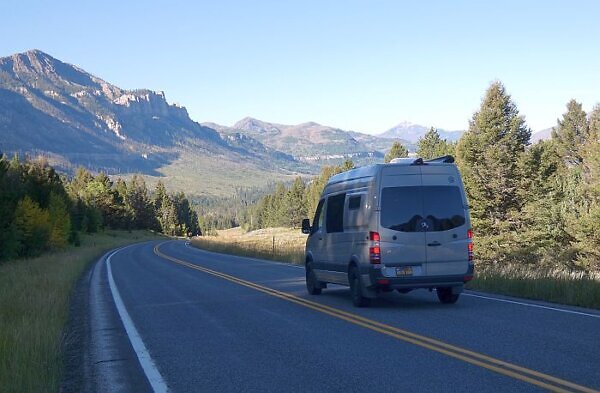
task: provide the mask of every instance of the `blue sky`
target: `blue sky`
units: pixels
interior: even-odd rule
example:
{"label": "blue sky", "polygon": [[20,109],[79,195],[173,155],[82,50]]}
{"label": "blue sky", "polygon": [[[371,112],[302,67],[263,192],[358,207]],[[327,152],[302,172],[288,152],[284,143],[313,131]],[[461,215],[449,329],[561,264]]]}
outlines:
{"label": "blue sky", "polygon": [[576,98],[588,112],[600,99],[600,1],[416,1],[227,1],[55,1],[3,0],[0,6],[0,57],[36,48],[126,89],[145,88],[164,91],[169,102],[185,105],[193,119],[229,125],[246,116],[287,124],[311,121],[357,131],[380,133],[402,121],[448,129],[466,129],[490,82],[501,79],[533,131],[555,125],[569,99]]}

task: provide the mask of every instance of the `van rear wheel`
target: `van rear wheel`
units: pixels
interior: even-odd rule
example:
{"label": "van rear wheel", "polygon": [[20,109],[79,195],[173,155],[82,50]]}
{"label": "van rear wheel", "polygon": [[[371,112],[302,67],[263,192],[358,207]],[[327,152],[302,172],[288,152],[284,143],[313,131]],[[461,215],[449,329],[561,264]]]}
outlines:
{"label": "van rear wheel", "polygon": [[453,294],[452,292],[452,288],[446,287],[442,288],[437,288],[436,290],[439,301],[443,304],[452,304],[456,303],[459,297],[459,294]]}
{"label": "van rear wheel", "polygon": [[306,283],[307,289],[309,294],[314,295],[318,295],[322,293],[322,286],[320,282],[318,281],[314,272],[309,263],[306,267]]}
{"label": "van rear wheel", "polygon": [[371,299],[364,297],[363,294],[362,287],[360,281],[360,276],[357,267],[352,267],[349,273],[349,281],[352,300],[354,307],[365,307],[369,306]]}

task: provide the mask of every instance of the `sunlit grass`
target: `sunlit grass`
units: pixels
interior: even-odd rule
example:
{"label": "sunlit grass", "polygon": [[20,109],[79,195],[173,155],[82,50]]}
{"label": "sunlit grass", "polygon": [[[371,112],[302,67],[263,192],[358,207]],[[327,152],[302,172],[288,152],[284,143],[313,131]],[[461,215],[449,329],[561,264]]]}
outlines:
{"label": "sunlit grass", "polygon": [[297,264],[302,264],[304,261],[304,247],[306,240],[306,235],[302,234],[299,229],[275,228],[263,229],[247,233],[238,227],[230,230],[218,231],[216,236],[205,236],[192,239],[192,244],[196,247],[216,252],[286,262]]}
{"label": "sunlit grass", "polygon": [[502,265],[480,266],[476,267],[476,278],[466,286],[471,289],[519,297],[584,307],[600,309],[600,272],[589,273],[558,268],[549,269],[526,265]]}
{"label": "sunlit grass", "polygon": [[58,392],[63,365],[62,350],[68,316],[70,297],[76,282],[88,265],[107,251],[125,244],[159,238],[148,232],[137,231],[130,233],[123,231],[109,231],[93,236],[82,235],[82,246],[30,259],[15,260],[0,264],[0,392]]}
{"label": "sunlit grass", "polygon": [[[467,288],[493,293],[592,308],[600,308],[600,272],[587,273],[557,268],[553,269],[541,268],[534,265],[497,265],[477,266],[475,279],[468,284]],[[298,229],[270,228],[246,233],[240,227],[224,231],[218,231],[218,236],[207,236],[194,239],[191,243],[196,247],[216,252],[301,264],[304,260],[304,249],[306,238]]]}

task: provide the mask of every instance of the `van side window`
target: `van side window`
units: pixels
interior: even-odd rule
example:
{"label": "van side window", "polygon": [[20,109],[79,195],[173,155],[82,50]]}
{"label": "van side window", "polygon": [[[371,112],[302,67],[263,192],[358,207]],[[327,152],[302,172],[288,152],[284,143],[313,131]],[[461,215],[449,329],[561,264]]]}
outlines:
{"label": "van side window", "polygon": [[343,213],[344,205],[346,194],[344,193],[329,197],[327,202],[328,206],[326,214],[326,221],[327,233],[343,232]]}
{"label": "van side window", "polygon": [[361,196],[359,195],[357,196],[353,196],[349,198],[348,207],[349,210],[357,210],[360,208],[361,202]]}
{"label": "van side window", "polygon": [[313,221],[313,225],[311,230],[311,234],[315,233],[316,232],[321,228],[322,228],[324,219],[324,207],[325,199],[321,199],[323,200],[320,200],[316,210],[315,215]]}

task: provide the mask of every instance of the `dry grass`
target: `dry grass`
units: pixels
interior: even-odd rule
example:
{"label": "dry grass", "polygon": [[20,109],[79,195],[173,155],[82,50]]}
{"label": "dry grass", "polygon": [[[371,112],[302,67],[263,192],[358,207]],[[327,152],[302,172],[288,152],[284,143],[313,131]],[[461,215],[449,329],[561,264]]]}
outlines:
{"label": "dry grass", "polygon": [[304,248],[306,240],[306,235],[302,234],[299,229],[277,228],[262,229],[250,232],[246,232],[240,228],[234,228],[227,230],[217,231],[217,236],[208,236],[196,238],[192,240],[192,244],[196,247],[212,251],[224,253],[286,262],[300,264],[304,263]]}
{"label": "dry grass", "polygon": [[93,236],[82,236],[82,247],[73,247],[64,251],[43,255],[36,258],[10,261],[0,265],[0,392],[58,392],[63,365],[61,353],[68,314],[71,293],[78,279],[87,266],[107,251],[125,244],[159,238],[148,232],[137,231],[130,233],[123,231],[109,231]]}
{"label": "dry grass", "polygon": [[600,309],[600,273],[587,273],[579,271],[573,271],[557,268],[549,269],[526,265],[509,264],[501,266],[496,265],[484,266],[477,266],[475,279],[467,285],[468,288],[506,295],[577,306]]}

